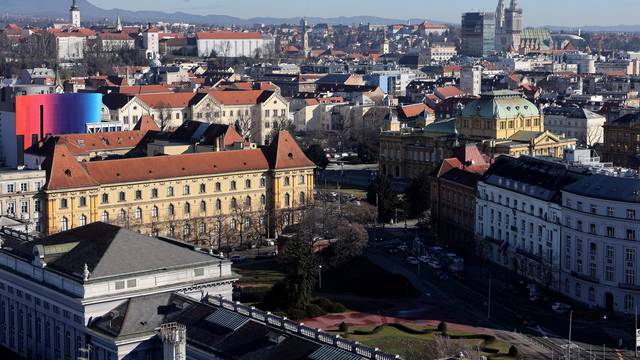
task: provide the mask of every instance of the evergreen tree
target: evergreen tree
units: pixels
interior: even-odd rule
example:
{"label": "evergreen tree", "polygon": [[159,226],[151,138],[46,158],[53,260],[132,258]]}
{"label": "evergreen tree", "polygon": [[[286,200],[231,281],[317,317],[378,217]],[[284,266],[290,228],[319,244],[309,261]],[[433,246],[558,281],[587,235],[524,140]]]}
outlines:
{"label": "evergreen tree", "polygon": [[378,221],[382,223],[387,223],[395,218],[395,211],[398,204],[398,196],[392,186],[391,180],[385,176],[379,176],[368,186],[367,197],[367,201],[378,208]]}
{"label": "evergreen tree", "polygon": [[287,309],[299,309],[303,310],[312,301],[312,292],[315,285],[317,268],[316,267],[315,255],[313,251],[313,246],[314,226],[306,226],[303,222],[298,228],[298,234],[286,245],[285,260],[285,267],[287,271],[284,281],[288,290],[287,297]]}
{"label": "evergreen tree", "polygon": [[420,216],[430,209],[430,180],[427,174],[421,174],[412,180],[406,192],[406,200],[408,205],[409,215],[413,218]]}
{"label": "evergreen tree", "polygon": [[320,144],[311,144],[307,149],[304,154],[320,168],[320,169],[324,170],[328,166],[329,162],[328,158],[326,153]]}

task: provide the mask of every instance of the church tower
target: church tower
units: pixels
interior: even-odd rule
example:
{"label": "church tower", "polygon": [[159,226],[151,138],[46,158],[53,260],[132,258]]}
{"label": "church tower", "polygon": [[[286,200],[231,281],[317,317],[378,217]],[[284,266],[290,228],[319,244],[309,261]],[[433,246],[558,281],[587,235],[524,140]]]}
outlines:
{"label": "church tower", "polygon": [[496,10],[495,43],[495,47],[496,51],[501,51],[506,49],[506,45],[507,41],[506,37],[505,20],[506,22],[505,5],[505,0],[499,0],[498,5]]}
{"label": "church tower", "polygon": [[118,32],[122,32],[123,30],[123,28],[120,16],[118,14],[116,26],[116,31]]}
{"label": "church tower", "polygon": [[511,0],[510,8],[506,10],[505,19],[505,23],[507,42],[507,50],[512,49],[518,50],[520,46],[523,27],[523,12],[520,7],[519,9],[518,0]]}
{"label": "church tower", "polygon": [[70,9],[70,22],[73,27],[80,28],[81,24],[80,11],[76,3],[76,0],[73,0],[72,5]]}

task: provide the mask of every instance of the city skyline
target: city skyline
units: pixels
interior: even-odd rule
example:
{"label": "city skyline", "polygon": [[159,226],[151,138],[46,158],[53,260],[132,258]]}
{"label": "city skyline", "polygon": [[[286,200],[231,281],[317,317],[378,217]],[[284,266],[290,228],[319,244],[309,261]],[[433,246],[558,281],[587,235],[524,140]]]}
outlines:
{"label": "city skyline", "polygon": [[[475,11],[494,11],[497,1],[493,0],[457,0],[447,6],[434,6],[433,1],[403,0],[404,6],[381,0],[372,0],[367,2],[367,8],[351,5],[347,6],[336,0],[327,0],[322,8],[314,8],[312,12],[310,1],[278,0],[278,7],[255,0],[240,0],[236,1],[222,0],[213,2],[205,0],[185,0],[178,2],[171,2],[167,0],[139,0],[134,3],[123,0],[90,0],[91,4],[108,9],[119,8],[127,10],[158,10],[168,12],[179,11],[192,14],[207,15],[227,15],[241,18],[268,17],[286,18],[307,16],[320,17],[363,16],[374,16],[398,19],[421,18],[452,23],[459,23],[462,12]],[[640,3],[632,0],[615,0],[604,2],[569,0],[558,3],[550,0],[539,0],[534,3],[529,0],[520,2],[526,14],[526,26],[592,26],[639,25],[640,21],[633,15],[640,10]],[[621,12],[620,7],[629,10]]]}

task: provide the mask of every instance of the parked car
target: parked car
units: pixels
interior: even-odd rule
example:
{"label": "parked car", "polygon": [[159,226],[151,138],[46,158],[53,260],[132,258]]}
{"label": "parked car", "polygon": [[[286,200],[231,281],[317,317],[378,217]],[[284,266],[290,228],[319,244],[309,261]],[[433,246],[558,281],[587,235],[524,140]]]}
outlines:
{"label": "parked car", "polygon": [[229,259],[233,262],[231,263],[242,263],[246,261],[246,257],[244,256],[238,255],[234,255]]}
{"label": "parked car", "polygon": [[562,314],[567,312],[571,310],[571,306],[570,305],[558,302],[555,302],[551,307],[553,311],[554,311],[559,314]]}
{"label": "parked car", "polygon": [[412,265],[416,265],[420,263],[419,262],[418,259],[412,256],[408,257],[407,258],[407,262]]}
{"label": "parked car", "polygon": [[417,259],[421,262],[423,263],[427,263],[431,260],[426,256],[421,256]]}

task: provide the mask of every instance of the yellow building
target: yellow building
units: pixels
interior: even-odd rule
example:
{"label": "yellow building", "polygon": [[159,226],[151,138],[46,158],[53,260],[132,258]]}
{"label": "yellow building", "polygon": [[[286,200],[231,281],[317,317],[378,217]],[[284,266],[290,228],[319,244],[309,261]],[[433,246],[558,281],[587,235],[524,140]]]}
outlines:
{"label": "yellow building", "polygon": [[225,245],[224,241],[244,241],[274,235],[285,226],[296,221],[298,212],[313,201],[315,165],[306,157],[290,134],[282,130],[267,148],[161,156],[89,162],[79,162],[64,144],[57,145],[51,157],[43,164],[48,174],[45,190],[46,233],[51,234],[98,221],[111,223],[156,236],[166,236],[203,244]]}
{"label": "yellow building", "polygon": [[544,130],[544,117],[535,105],[524,98],[520,93],[508,90],[499,90],[481,94],[481,98],[466,105],[456,119],[456,128],[461,140],[465,142],[482,142],[485,153],[493,154],[508,154],[513,156],[526,155],[533,155],[562,157],[564,147],[576,147],[577,139],[567,139]]}

